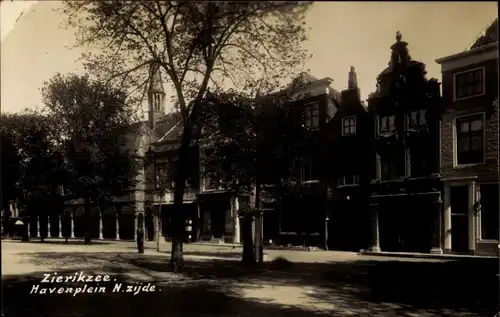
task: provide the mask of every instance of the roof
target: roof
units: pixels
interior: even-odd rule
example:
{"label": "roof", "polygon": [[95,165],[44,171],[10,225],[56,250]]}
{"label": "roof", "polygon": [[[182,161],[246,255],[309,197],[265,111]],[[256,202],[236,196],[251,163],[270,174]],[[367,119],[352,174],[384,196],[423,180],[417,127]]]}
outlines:
{"label": "roof", "polygon": [[[413,60],[409,60],[407,64],[408,69],[409,67],[413,67],[419,65],[424,65],[423,63],[418,61]],[[393,70],[392,66],[388,66],[387,68],[382,71],[379,75],[384,76],[382,75],[388,74],[393,72]]]}
{"label": "roof", "polygon": [[464,51],[447,56],[436,59],[437,64],[442,64],[453,60],[467,56],[471,54],[475,54],[488,51],[498,47],[498,17],[486,28],[481,33],[471,44],[468,48]]}
{"label": "roof", "polygon": [[155,143],[178,140],[182,134],[182,128],[181,119],[178,113],[171,113],[164,116],[156,126],[153,131],[154,135],[154,140],[158,140]]}
{"label": "roof", "polygon": [[467,51],[468,51],[497,42],[498,42],[498,18],[496,18],[488,27],[484,29],[478,37],[466,50]]}
{"label": "roof", "polygon": [[298,76],[294,78],[288,86],[284,89],[272,93],[269,95],[280,95],[289,93],[290,91],[294,91],[310,84],[319,82],[323,81],[324,82],[328,82],[328,89],[330,94],[338,101],[340,98],[341,92],[333,88],[329,85],[334,79],[327,77],[320,79],[307,72],[301,72]]}

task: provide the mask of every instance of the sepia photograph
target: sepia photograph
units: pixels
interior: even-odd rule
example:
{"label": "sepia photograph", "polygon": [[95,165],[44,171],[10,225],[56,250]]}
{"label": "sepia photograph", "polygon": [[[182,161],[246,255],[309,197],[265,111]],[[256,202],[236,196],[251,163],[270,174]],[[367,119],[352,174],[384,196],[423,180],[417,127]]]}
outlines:
{"label": "sepia photograph", "polygon": [[0,1],[1,61],[0,146],[2,317],[98,317],[103,316],[192,317],[296,316],[329,317],[489,317],[500,316],[500,210],[498,1],[443,2],[353,1],[212,1],[108,0]]}

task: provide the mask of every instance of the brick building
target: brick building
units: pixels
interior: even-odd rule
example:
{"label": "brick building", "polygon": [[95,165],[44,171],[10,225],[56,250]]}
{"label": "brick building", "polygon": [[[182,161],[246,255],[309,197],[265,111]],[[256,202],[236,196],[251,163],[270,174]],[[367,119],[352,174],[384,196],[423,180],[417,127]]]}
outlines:
{"label": "brick building", "polygon": [[397,42],[391,46],[392,53],[389,65],[378,77],[377,91],[369,96],[368,107],[375,127],[373,142],[376,154],[376,172],[370,186],[370,205],[372,216],[372,251],[377,253],[381,250],[390,251],[442,253],[440,231],[441,207],[441,196],[439,174],[439,120],[441,111],[440,86],[436,79],[426,79],[425,65],[411,58],[406,44],[398,31],[396,38]]}
{"label": "brick building", "polygon": [[372,144],[373,131],[374,127],[372,118],[365,104],[361,101],[359,88],[357,84],[357,76],[352,66],[348,76],[348,89],[341,92],[340,105],[333,119],[327,124],[326,135],[327,158],[324,171],[329,176],[326,180],[329,190],[328,214],[329,216],[328,245],[330,249],[357,251],[366,247],[370,242],[370,228],[368,202],[370,192],[369,185],[374,176],[375,170],[375,155]]}
{"label": "brick building", "polygon": [[498,20],[495,20],[485,31],[466,51],[438,59],[442,69],[443,95],[445,110],[441,125],[441,159],[440,171],[444,185],[444,242],[445,252],[467,252],[481,254],[489,254],[498,252],[499,228],[499,187],[498,162],[499,148],[498,76]]}
{"label": "brick building", "polygon": [[[191,156],[193,165],[190,169],[184,200],[186,211],[186,218],[192,221],[193,239],[238,243],[242,240],[239,223],[238,212],[241,207],[250,204],[251,199],[248,194],[236,193],[229,184],[220,168],[220,162],[214,161],[210,141],[206,139],[193,146]],[[305,153],[308,157],[305,164],[296,171],[290,171],[297,176],[296,182],[302,186],[292,194],[284,195],[281,199],[282,204],[276,204],[273,190],[265,186],[261,194],[263,211],[263,232],[265,241],[288,243],[302,243],[308,233],[317,233],[316,238],[324,233],[325,208],[323,203],[325,195],[324,182],[320,181],[320,167],[317,154],[318,149],[311,149],[310,153]],[[284,105],[294,113],[300,122],[318,132],[324,127],[325,123],[331,120],[336,112],[339,93],[330,87],[331,78],[319,79],[306,73],[302,73],[285,89],[274,94],[286,94],[289,101]],[[180,123],[175,123],[167,133],[151,144],[154,152],[156,187],[153,191],[152,182],[148,187],[155,199],[151,198],[156,209],[161,206],[163,233],[169,238],[170,214],[173,203],[173,172],[180,138],[181,128]],[[307,221],[301,216],[308,211]]]}
{"label": "brick building", "polygon": [[326,194],[327,176],[322,169],[322,164],[324,156],[324,132],[329,129],[329,123],[335,115],[339,106],[340,93],[331,87],[332,79],[328,78],[319,79],[307,73],[301,73],[286,89],[274,93],[274,95],[285,95],[287,102],[282,106],[291,111],[297,123],[310,128],[313,132],[314,144],[304,149],[301,166],[291,171],[295,186],[285,193],[277,194],[271,189],[261,195],[265,200],[262,205],[264,209],[264,240],[284,244],[302,245],[303,244],[324,246],[326,242],[325,229],[325,223],[328,217],[326,211]]}

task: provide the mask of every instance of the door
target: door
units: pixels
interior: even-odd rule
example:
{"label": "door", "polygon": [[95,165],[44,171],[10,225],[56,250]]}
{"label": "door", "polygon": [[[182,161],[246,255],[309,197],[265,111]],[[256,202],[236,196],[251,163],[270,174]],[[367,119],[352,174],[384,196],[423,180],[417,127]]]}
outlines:
{"label": "door", "polygon": [[469,200],[468,185],[463,185],[461,186],[454,186],[450,188],[451,212],[451,229],[452,251],[462,253],[469,251],[468,240],[468,230],[469,226],[468,224],[469,218],[468,219],[469,208]]}
{"label": "door", "polygon": [[212,202],[211,207],[211,219],[212,233],[213,237],[221,239],[224,237],[225,229],[225,222],[226,210],[225,201],[221,199],[217,199]]}
{"label": "door", "polygon": [[146,233],[145,231],[147,241],[154,241],[156,237],[155,236],[155,223],[154,225],[155,218],[153,215],[152,209],[151,208],[147,208],[146,210],[145,221]]}

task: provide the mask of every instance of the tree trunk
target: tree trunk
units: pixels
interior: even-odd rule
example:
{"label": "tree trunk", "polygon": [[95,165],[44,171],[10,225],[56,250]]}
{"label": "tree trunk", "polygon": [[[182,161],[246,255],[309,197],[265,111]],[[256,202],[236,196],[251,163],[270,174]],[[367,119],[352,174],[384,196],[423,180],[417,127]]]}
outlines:
{"label": "tree trunk", "polygon": [[183,133],[179,154],[174,192],[174,208],[172,218],[172,238],[171,261],[170,261],[172,272],[179,273],[182,271],[184,263],[183,258],[184,223],[185,216],[183,213],[183,199],[185,188],[185,182],[187,174],[189,156],[189,152],[191,136],[191,127],[189,123],[185,125]]}
{"label": "tree trunk", "polygon": [[261,185],[258,177],[256,183],[256,187],[254,211],[254,219],[255,225],[253,226],[254,230],[254,236],[255,240],[254,245],[254,251],[255,255],[254,258],[256,262],[257,258],[259,262],[262,262],[263,252],[263,229],[262,224],[263,218],[261,202]]}
{"label": "tree trunk", "polygon": [[241,224],[243,232],[243,246],[242,263],[245,265],[252,265],[256,262],[254,250],[253,239],[252,224],[254,220],[251,212],[247,211],[242,218],[242,222]]}
{"label": "tree trunk", "polygon": [[255,221],[256,212],[260,207],[259,203],[260,199],[260,185],[257,179],[255,193],[255,201],[254,206],[249,206],[250,210],[246,212],[244,216],[243,227],[243,249],[242,260],[243,264],[248,265],[254,265],[256,262],[256,252],[255,247],[257,247],[254,243],[254,238],[261,238],[255,236],[257,232],[256,228],[253,224]]}
{"label": "tree trunk", "polygon": [[91,243],[91,231],[90,233],[91,228],[90,215],[90,210],[91,206],[90,199],[86,196],[84,199],[84,231],[85,229],[84,237],[84,241],[85,245],[90,245]]}

